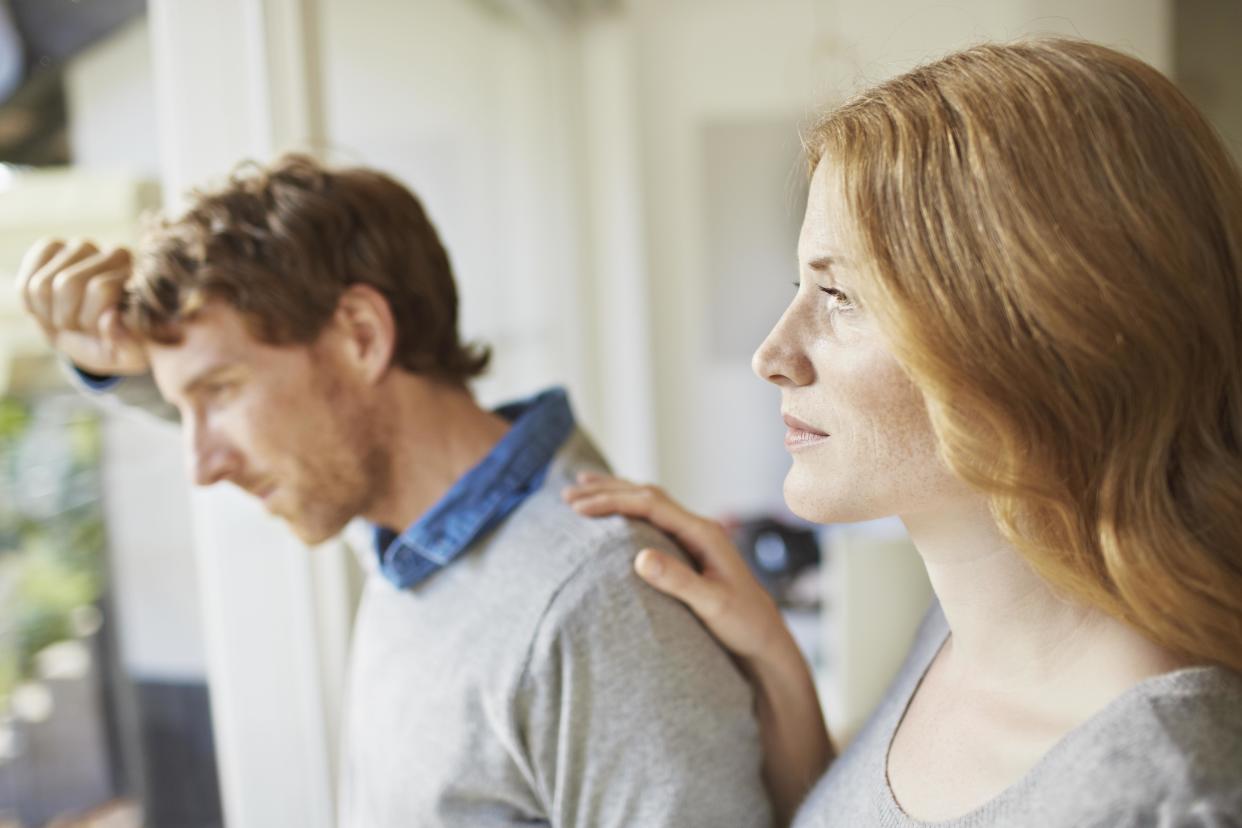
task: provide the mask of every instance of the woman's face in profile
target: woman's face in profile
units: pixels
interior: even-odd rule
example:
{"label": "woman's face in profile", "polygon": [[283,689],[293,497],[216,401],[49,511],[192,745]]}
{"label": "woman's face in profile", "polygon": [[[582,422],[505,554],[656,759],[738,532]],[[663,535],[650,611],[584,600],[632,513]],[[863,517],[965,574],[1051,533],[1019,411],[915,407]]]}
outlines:
{"label": "woman's face in profile", "polygon": [[821,523],[861,521],[892,515],[909,515],[935,508],[967,491],[937,456],[935,438],[922,396],[894,356],[858,297],[865,271],[849,247],[844,198],[837,177],[827,160],[819,164],[813,176],[798,246],[799,286],[790,305],[755,354],[751,365],[758,376],[782,388],[782,412],[788,427],[785,444],[793,460],[783,488],[789,508],[803,518]]}

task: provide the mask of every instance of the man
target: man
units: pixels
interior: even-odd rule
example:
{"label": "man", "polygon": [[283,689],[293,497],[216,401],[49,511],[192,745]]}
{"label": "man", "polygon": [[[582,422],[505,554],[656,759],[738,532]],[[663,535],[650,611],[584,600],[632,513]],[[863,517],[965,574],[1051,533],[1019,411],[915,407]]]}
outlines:
{"label": "man", "polygon": [[637,549],[670,542],[642,523],[582,519],[563,503],[559,492],[582,472],[604,470],[604,461],[575,424],[564,392],[556,388],[492,412],[477,406],[466,384],[486,367],[488,351],[459,341],[457,298],[447,256],[415,197],[391,178],[366,169],[328,170],[308,158],[289,155],[267,168],[243,168],[217,191],[197,192],[184,216],[155,224],[134,256],[81,243],[46,242],[29,251],[18,283],[28,310],[88,383],[141,402],[146,373],[179,414],[196,484],[228,481],[254,495],[309,545],[332,537],[357,515],[375,524],[376,546],[355,628],[347,700],[340,823],[346,827],[536,825],[579,826],[749,826],[769,823],[751,691],[726,655],[683,607],[641,584],[630,570]]}

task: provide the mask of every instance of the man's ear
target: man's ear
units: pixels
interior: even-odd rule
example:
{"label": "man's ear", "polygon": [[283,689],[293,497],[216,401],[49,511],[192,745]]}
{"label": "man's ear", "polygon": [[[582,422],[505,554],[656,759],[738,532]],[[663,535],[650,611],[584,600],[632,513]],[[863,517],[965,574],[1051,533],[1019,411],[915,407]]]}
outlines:
{"label": "man's ear", "polygon": [[345,359],[369,382],[376,382],[386,373],[391,364],[397,335],[393,314],[386,298],[377,289],[365,284],[354,284],[346,288],[339,299],[332,323],[341,339]]}

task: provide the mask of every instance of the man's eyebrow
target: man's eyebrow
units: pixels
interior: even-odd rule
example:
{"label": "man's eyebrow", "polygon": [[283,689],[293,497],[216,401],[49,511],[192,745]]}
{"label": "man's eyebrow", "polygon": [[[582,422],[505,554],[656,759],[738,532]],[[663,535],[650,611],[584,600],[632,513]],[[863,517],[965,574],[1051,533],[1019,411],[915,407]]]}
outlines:
{"label": "man's eyebrow", "polygon": [[236,363],[228,362],[212,366],[201,372],[182,387],[180,395],[184,397],[191,397],[204,385],[236,367]]}

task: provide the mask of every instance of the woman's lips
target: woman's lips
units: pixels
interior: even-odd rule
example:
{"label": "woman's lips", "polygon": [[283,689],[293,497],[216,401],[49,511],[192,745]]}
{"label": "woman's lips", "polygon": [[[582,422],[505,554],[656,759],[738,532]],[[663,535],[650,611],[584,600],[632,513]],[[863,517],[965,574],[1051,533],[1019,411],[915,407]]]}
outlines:
{"label": "woman's lips", "polygon": [[792,450],[804,448],[817,444],[827,439],[829,435],[804,422],[788,414],[784,414],[783,419],[787,427],[784,443],[788,450]]}

